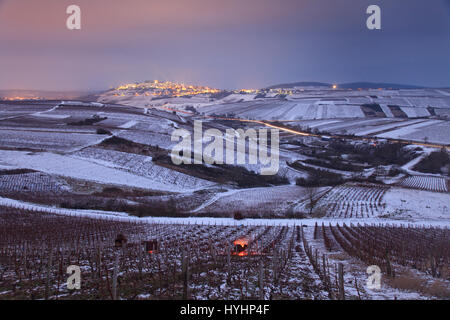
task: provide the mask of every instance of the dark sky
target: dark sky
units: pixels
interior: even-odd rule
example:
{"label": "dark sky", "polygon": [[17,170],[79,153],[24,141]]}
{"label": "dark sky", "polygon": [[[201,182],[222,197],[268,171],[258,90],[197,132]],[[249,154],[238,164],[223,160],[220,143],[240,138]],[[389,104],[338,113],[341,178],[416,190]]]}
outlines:
{"label": "dark sky", "polygon": [[[102,89],[122,83],[154,79],[179,81],[222,88],[258,88],[277,83],[300,81],[346,82],[361,81],[392,82],[431,86],[450,86],[450,0],[225,0],[0,0],[0,89],[35,89],[58,90]],[[66,29],[66,6],[77,3],[82,9],[82,31],[70,31]],[[378,4],[382,9],[382,31],[369,31],[366,27],[366,8],[371,4]]]}

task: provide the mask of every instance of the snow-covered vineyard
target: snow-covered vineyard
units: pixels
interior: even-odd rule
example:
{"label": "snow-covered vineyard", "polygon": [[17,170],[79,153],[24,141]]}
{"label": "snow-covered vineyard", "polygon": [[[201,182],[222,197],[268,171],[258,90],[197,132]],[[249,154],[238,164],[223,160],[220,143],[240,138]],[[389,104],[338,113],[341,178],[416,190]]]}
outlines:
{"label": "snow-covered vineyard", "polygon": [[449,183],[448,180],[442,177],[422,176],[411,176],[403,179],[399,184],[401,186],[411,188],[439,192],[449,192],[448,187]]}
{"label": "snow-covered vineyard", "polygon": [[[164,299],[169,298],[214,299],[374,299],[448,298],[449,229],[445,228],[430,228],[365,224],[325,224],[286,226],[222,226],[191,224],[159,224],[142,221],[124,221],[66,216],[0,207],[0,250],[2,254],[0,294],[1,299],[26,297],[54,299],[109,299],[114,292],[120,299]],[[68,291],[65,284],[65,269],[72,264],[80,265],[83,275],[82,290]],[[378,265],[382,271],[381,290],[369,289],[366,284],[367,277],[366,270],[369,265]],[[120,233],[126,241],[120,248],[115,247],[115,240]],[[118,268],[118,283],[115,287],[111,281],[114,268]],[[413,279],[418,286],[405,288],[404,281]],[[151,250],[147,247],[149,241],[154,241]]]}
{"label": "snow-covered vineyard", "polygon": [[11,193],[27,191],[27,192],[46,193],[60,193],[65,191],[66,187],[59,181],[52,176],[39,172],[32,172],[28,173],[9,174],[0,175],[0,189],[2,193]]}

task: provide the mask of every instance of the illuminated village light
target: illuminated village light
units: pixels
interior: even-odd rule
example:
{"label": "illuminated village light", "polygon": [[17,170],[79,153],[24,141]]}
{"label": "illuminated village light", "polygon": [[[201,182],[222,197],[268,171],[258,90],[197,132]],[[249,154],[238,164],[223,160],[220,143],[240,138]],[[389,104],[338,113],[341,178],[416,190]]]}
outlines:
{"label": "illuminated village light", "polygon": [[16,101],[33,100],[38,100],[41,98],[37,97],[23,97],[18,96],[14,97],[6,97],[2,99],[0,99],[0,100],[9,101]]}
{"label": "illuminated village light", "polygon": [[208,87],[204,86],[193,86],[191,85],[187,86],[181,83],[174,83],[169,81],[163,82],[156,80],[148,82],[121,85],[114,89],[118,91],[135,90],[152,90],[151,94],[147,92],[143,95],[148,96],[164,96],[164,95],[177,97],[182,96],[192,95],[207,94],[217,93],[221,92],[221,90]]}

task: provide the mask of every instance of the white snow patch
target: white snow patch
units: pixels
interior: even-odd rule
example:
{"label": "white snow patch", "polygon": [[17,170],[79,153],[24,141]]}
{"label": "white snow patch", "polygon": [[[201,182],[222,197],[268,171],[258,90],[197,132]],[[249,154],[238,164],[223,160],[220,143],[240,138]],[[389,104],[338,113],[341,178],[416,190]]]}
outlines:
{"label": "white snow patch", "polygon": [[449,225],[450,223],[450,194],[446,193],[440,193],[418,190],[398,188],[391,188],[384,196],[384,200],[386,203],[386,207],[384,215],[388,215],[393,218],[402,219],[411,219],[412,221],[416,221],[420,220],[429,222],[434,221],[442,221]]}
{"label": "white snow patch", "polygon": [[119,128],[124,129],[129,129],[133,127],[138,124],[138,121],[132,120],[131,120],[120,126],[119,127]]}

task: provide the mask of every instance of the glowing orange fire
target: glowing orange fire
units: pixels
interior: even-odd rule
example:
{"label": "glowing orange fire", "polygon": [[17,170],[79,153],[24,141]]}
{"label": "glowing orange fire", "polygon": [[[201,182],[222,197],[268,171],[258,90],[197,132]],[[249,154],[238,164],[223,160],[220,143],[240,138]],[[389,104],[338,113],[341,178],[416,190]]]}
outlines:
{"label": "glowing orange fire", "polygon": [[239,245],[243,247],[246,246],[248,246],[249,241],[247,240],[249,239],[243,238],[242,239],[238,239],[233,242],[233,243],[235,246]]}
{"label": "glowing orange fire", "polygon": [[234,246],[233,255],[242,256],[246,256],[249,254],[248,251],[249,240],[245,238],[241,238],[234,241],[233,244]]}

